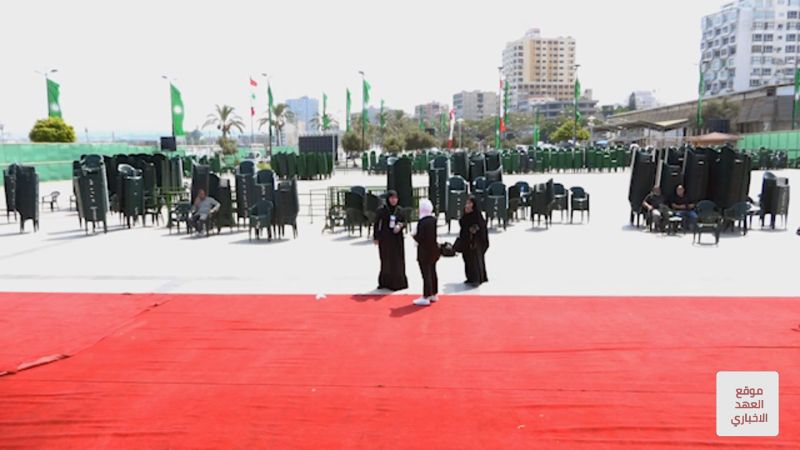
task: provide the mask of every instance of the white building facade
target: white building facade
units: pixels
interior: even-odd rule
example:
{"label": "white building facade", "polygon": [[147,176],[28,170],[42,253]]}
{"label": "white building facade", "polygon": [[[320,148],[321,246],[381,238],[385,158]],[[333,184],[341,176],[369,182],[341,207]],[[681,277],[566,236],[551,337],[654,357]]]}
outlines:
{"label": "white building facade", "polygon": [[793,82],[795,69],[800,55],[800,0],[738,0],[723,6],[719,12],[703,17],[701,25],[701,69],[704,75],[705,95],[715,95],[732,93],[767,85]]}

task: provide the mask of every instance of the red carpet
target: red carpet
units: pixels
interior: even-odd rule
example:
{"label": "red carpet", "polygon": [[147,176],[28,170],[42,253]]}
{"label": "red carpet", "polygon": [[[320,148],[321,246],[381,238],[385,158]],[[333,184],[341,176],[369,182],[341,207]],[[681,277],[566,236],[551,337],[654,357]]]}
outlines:
{"label": "red carpet", "polygon": [[[449,296],[426,310],[408,306],[409,297],[331,297],[317,301],[311,296],[250,296],[1,294],[0,305],[0,372],[50,355],[67,355],[64,359],[0,377],[0,448],[107,449],[242,448],[556,449],[800,448],[800,331],[800,299],[664,298],[500,298]],[[780,436],[776,438],[717,438],[715,432],[715,373],[720,370],[774,370],[781,373]]]}

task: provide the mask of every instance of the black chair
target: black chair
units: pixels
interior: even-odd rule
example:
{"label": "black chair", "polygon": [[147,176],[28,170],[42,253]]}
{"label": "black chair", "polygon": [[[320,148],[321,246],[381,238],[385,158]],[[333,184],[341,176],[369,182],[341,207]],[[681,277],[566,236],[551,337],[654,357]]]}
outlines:
{"label": "black chair", "polygon": [[495,219],[502,224],[504,230],[507,229],[508,219],[508,197],[505,184],[499,182],[495,182],[490,185],[486,191],[487,218],[488,222],[493,223]]}
{"label": "black chair", "polygon": [[518,220],[518,211],[522,204],[521,192],[521,188],[519,184],[515,184],[515,185],[508,187],[508,216],[509,220],[513,218],[514,220]]}
{"label": "black chair", "polygon": [[554,199],[553,210],[557,210],[561,211],[561,221],[564,222],[564,213],[569,211],[569,196],[568,192],[562,184],[558,183],[554,183],[553,186],[554,195]]}
{"label": "black chair", "polygon": [[532,192],[531,199],[531,218],[534,224],[541,223],[541,219],[544,218],[545,227],[548,228],[552,220],[553,196],[552,180],[547,183],[535,185]]}
{"label": "black chair", "polygon": [[[180,232],[180,224],[188,221],[190,211],[192,207],[191,203],[186,202],[184,203],[179,203],[174,206],[173,209],[168,212],[168,218],[167,225],[170,235],[172,230],[173,225],[177,226],[177,231]],[[191,231],[190,229],[186,230],[190,233]]]}
{"label": "black chair", "polygon": [[54,191],[47,195],[42,197],[41,202],[41,206],[44,206],[44,204],[49,204],[51,212],[56,209],[60,209],[58,203],[58,199],[60,195],[60,191]]}
{"label": "black chair", "polygon": [[451,231],[451,220],[459,220],[462,218],[464,209],[468,198],[468,185],[465,179],[460,176],[454,176],[449,179],[448,184],[448,188],[447,207],[445,217],[448,227],[448,233]]}
{"label": "black chair", "polygon": [[581,222],[583,222],[583,217],[584,211],[586,212],[587,220],[590,220],[590,196],[582,187],[576,186],[571,188],[570,189],[571,193],[570,216],[570,223],[573,223],[573,220],[575,211],[581,211]]}
{"label": "black chair", "polygon": [[750,208],[750,204],[746,202],[739,202],[728,208],[723,211],[723,230],[731,229],[735,229],[738,224],[743,235],[746,235],[748,231],[748,223]]}
{"label": "black chair", "polygon": [[693,242],[701,243],[702,234],[705,232],[713,233],[715,240],[715,245],[718,245],[721,230],[722,218],[717,209],[715,203],[709,200],[702,200],[697,205],[695,209],[698,216],[697,222],[694,227],[693,234]]}
{"label": "black chair", "polygon": [[488,185],[487,179],[482,176],[475,178],[472,184],[472,193],[481,211],[485,211],[486,207],[485,197],[486,189]]}
{"label": "black chair", "polygon": [[365,199],[361,194],[354,192],[345,192],[345,199],[344,203],[345,211],[345,226],[350,234],[358,227],[360,236],[363,236],[363,227],[368,224],[364,213],[365,207]]}
{"label": "black chair", "polygon": [[251,240],[252,231],[255,230],[256,238],[258,240],[263,229],[266,229],[268,233],[268,240],[272,241],[272,227],[273,203],[266,200],[259,200],[249,210],[249,219],[248,239]]}
{"label": "black chair", "polygon": [[366,194],[364,205],[364,210],[363,212],[366,219],[366,225],[370,226],[374,225],[377,215],[377,211],[381,208],[382,202],[380,198],[370,192]]}

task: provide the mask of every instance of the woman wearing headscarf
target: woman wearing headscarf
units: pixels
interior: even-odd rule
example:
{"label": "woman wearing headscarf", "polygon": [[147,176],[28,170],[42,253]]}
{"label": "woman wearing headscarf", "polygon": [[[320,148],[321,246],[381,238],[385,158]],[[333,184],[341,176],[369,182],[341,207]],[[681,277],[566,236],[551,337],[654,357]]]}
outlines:
{"label": "woman wearing headscarf", "polygon": [[460,230],[459,236],[454,247],[457,251],[461,252],[464,261],[466,278],[465,283],[477,286],[488,281],[485,263],[485,254],[489,247],[488,231],[487,224],[474,197],[470,197],[465,205],[463,217],[459,220]]}
{"label": "woman wearing headscarf", "polygon": [[423,280],[423,296],[412,302],[418,306],[428,306],[433,302],[438,301],[438,280],[436,270],[436,264],[440,255],[437,240],[437,219],[432,215],[433,211],[433,205],[429,199],[421,199],[419,209],[419,220],[414,238],[418,245],[417,252],[417,258],[422,276]]}
{"label": "woman wearing headscarf", "polygon": [[401,209],[398,205],[398,197],[396,191],[388,191],[386,203],[378,211],[374,227],[374,243],[378,246],[381,263],[379,278],[378,289],[387,289],[393,291],[406,289],[408,284],[405,272],[404,241],[404,231],[406,224],[406,220]]}

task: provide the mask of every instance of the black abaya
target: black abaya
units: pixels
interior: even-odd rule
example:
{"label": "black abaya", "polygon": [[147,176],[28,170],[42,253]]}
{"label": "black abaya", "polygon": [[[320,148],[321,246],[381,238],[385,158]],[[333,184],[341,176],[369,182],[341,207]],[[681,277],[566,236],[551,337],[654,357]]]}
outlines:
{"label": "black abaya", "polygon": [[485,254],[489,246],[488,231],[486,222],[476,205],[472,213],[464,215],[459,221],[461,227],[458,240],[457,250],[461,252],[465,267],[466,282],[470,284],[477,285],[488,282],[488,278],[485,263]]}
{"label": "black abaya", "polygon": [[378,287],[380,289],[386,289],[394,291],[406,289],[408,284],[405,272],[404,243],[404,229],[397,233],[390,227],[391,216],[395,216],[396,223],[406,224],[400,208],[386,205],[378,210],[374,230],[374,240],[378,241],[381,264]]}

